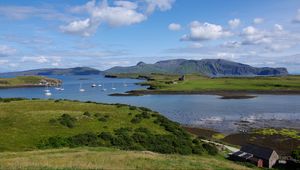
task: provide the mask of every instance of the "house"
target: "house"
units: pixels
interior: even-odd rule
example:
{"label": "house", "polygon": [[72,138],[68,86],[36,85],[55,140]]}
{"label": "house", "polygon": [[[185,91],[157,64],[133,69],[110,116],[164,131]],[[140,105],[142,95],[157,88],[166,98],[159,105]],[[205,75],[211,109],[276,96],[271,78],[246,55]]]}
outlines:
{"label": "house", "polygon": [[276,152],[275,150],[268,148],[260,146],[254,145],[246,145],[239,149],[241,150],[230,155],[230,159],[237,161],[248,162],[255,164],[258,167],[265,167],[272,168],[276,163],[279,158],[279,156]]}

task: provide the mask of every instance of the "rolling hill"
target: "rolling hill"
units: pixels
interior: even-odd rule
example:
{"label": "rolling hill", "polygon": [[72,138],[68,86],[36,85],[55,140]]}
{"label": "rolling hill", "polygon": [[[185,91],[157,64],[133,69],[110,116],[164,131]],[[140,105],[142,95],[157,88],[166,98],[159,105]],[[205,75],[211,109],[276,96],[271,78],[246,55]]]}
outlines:
{"label": "rolling hill", "polygon": [[98,70],[93,68],[87,67],[77,67],[73,68],[54,68],[38,69],[23,71],[16,72],[0,73],[0,76],[19,76],[36,75],[75,75],[94,75],[101,74],[101,71]]}
{"label": "rolling hill", "polygon": [[229,76],[276,76],[287,75],[288,73],[287,68],[277,68],[265,67],[259,68],[248,65],[230,61],[221,59],[212,59],[194,60],[176,59],[174,60],[170,60],[160,61],[153,64],[147,64],[140,61],[136,66],[126,67],[114,67],[105,71],[106,74],[129,74],[127,73],[134,74],[149,74],[153,73],[168,74],[199,74],[203,75],[216,77]]}

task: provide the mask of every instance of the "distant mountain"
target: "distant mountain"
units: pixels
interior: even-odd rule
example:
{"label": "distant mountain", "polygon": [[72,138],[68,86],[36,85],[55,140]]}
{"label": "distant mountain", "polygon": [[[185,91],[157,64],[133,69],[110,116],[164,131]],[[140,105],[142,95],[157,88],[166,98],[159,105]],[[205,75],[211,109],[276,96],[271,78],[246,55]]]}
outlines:
{"label": "distant mountain", "polygon": [[64,69],[60,68],[59,69],[57,68],[39,69],[23,71],[18,72],[0,73],[0,76],[15,76],[34,75],[86,75],[97,74],[101,74],[101,71],[98,70],[93,68],[85,67],[77,67],[73,68],[68,68]]}
{"label": "distant mountain", "polygon": [[113,74],[128,73],[147,74],[154,73],[177,74],[200,74],[208,76],[216,76],[214,77],[221,76],[272,76],[287,75],[288,73],[287,68],[275,68],[265,67],[259,68],[248,65],[230,61],[221,59],[212,59],[194,60],[176,59],[174,60],[168,60],[156,62],[155,64],[147,64],[140,61],[136,66],[124,67],[114,67],[105,71],[104,70],[105,74]]}

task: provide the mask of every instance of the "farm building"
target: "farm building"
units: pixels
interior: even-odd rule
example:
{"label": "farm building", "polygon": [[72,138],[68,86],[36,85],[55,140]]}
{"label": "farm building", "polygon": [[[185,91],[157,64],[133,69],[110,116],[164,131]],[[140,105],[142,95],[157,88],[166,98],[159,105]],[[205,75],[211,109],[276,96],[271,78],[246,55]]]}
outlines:
{"label": "farm building", "polygon": [[265,167],[272,168],[276,163],[279,158],[279,156],[276,152],[275,150],[268,148],[260,146],[254,145],[246,145],[239,149],[241,150],[230,155],[230,159],[236,161],[249,162],[254,164],[258,167]]}

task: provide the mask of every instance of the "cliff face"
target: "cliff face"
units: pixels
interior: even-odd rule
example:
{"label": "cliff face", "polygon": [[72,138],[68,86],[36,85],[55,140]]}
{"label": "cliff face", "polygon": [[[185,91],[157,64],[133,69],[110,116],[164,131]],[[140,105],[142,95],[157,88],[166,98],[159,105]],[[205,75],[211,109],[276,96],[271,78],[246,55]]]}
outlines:
{"label": "cliff face", "polygon": [[287,68],[276,68],[264,67],[260,68],[240,63],[230,61],[221,59],[214,59],[192,60],[177,59],[175,60],[170,60],[160,61],[154,64],[146,64],[140,61],[136,66],[126,67],[114,67],[105,71],[106,74],[135,73],[140,74],[160,73],[171,74],[200,74],[208,76],[276,76],[287,75],[288,73]]}

